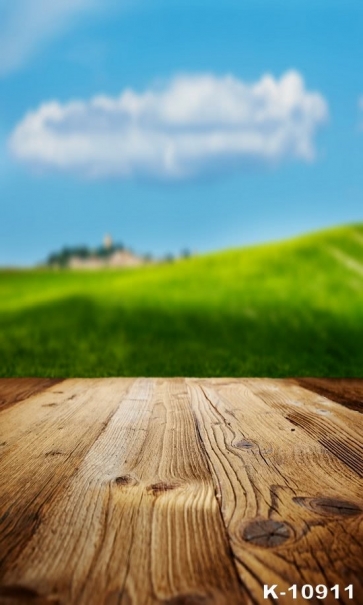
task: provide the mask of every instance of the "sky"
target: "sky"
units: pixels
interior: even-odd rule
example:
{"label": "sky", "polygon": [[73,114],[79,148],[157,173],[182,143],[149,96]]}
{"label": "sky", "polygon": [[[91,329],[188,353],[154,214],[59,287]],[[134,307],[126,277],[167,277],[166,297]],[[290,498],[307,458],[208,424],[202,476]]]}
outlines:
{"label": "sky", "polygon": [[67,245],[99,245],[106,233],[138,252],[159,256],[187,249],[197,253],[279,239],[334,225],[363,221],[363,4],[357,0],[247,0],[243,3],[233,0],[55,0],[0,0],[0,265],[28,265],[42,261],[49,253]]}

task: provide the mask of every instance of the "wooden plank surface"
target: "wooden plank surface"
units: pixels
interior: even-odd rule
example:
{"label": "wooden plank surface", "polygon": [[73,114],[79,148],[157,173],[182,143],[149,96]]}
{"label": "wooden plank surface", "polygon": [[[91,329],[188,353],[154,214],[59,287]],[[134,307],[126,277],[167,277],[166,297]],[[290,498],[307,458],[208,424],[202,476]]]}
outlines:
{"label": "wooden plank surface", "polygon": [[[340,586],[339,600],[331,591],[323,601],[313,597],[309,603],[363,603],[363,418],[359,408],[363,382],[336,381],[247,379],[123,379],[111,378],[28,383],[12,381],[6,388],[0,380],[0,401],[7,402],[0,411],[0,604],[114,605],[118,604],[215,605],[276,603],[270,594],[264,598],[264,586],[276,585],[280,603],[305,603],[300,591],[304,585]],[[353,600],[343,588],[352,585]],[[297,599],[288,589],[297,585]]]}
{"label": "wooden plank surface", "polygon": [[294,380],[294,382],[321,395],[333,400],[353,410],[363,413],[363,380],[359,379],[347,379],[337,378],[333,379],[319,378],[302,378]]}
{"label": "wooden plank surface", "polygon": [[50,387],[62,382],[61,380],[53,379],[25,378],[0,378],[0,411],[18,402],[26,399]]}

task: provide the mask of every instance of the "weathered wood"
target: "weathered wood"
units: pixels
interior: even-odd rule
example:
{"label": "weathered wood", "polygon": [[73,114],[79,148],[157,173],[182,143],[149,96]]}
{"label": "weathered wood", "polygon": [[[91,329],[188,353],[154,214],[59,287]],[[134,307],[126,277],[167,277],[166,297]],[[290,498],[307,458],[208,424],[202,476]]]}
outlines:
{"label": "weathered wood", "polygon": [[0,418],[1,465],[0,488],[0,572],[2,577],[12,567],[42,523],[45,512],[53,501],[57,501],[80,463],[93,444],[95,440],[104,430],[118,406],[122,393],[128,386],[131,381],[124,381],[123,387],[115,388],[115,381],[111,380],[106,384],[101,380],[70,380],[66,390],[64,384],[61,392],[56,386],[27,401],[2,412]]}
{"label": "weathered wood", "polygon": [[[87,451],[82,450],[82,459],[75,458],[74,443],[70,444],[66,433],[54,443],[48,443],[45,433],[37,437],[41,452],[53,461],[65,455],[70,463],[73,459],[73,474],[63,462],[60,476],[50,478],[46,472],[47,482],[39,496],[40,486],[31,489],[31,502],[16,498],[17,508],[13,515],[14,523],[21,521],[22,530],[20,537],[13,526],[11,538],[6,531],[5,542],[9,546],[3,565],[2,585],[17,592],[22,585],[41,597],[65,603],[174,603],[191,602],[227,604],[248,602],[229,554],[229,546],[214,493],[214,487],[197,435],[183,380],[173,382],[142,380],[136,382],[114,412],[114,401],[120,400],[118,382],[106,382],[103,394],[97,392],[97,383],[93,389],[93,400],[99,400],[99,411],[86,400],[67,414],[68,421],[76,422],[75,415],[88,412]],[[112,415],[104,429],[90,436],[89,432],[97,414],[101,423],[108,412],[104,409],[107,393],[113,394]],[[7,499],[15,492],[20,483],[18,475],[7,486]],[[33,523],[29,519],[29,506],[40,514]],[[30,455],[31,464],[38,465],[40,452]],[[21,454],[17,453],[9,462],[14,470]],[[76,438],[85,419],[79,416],[80,424],[74,434]],[[68,401],[67,408],[76,406],[77,397]],[[65,391],[72,394],[74,387]],[[58,420],[63,426],[66,419]]]}
{"label": "weathered wood", "polygon": [[319,378],[299,378],[294,380],[294,382],[306,388],[343,405],[350,409],[363,413],[363,379],[347,379],[337,378],[333,379]]}
{"label": "weathered wood", "polygon": [[[222,513],[240,575],[258,603],[263,603],[263,584],[278,584],[280,591],[287,593],[290,584],[322,584],[329,585],[354,583],[357,602],[363,602],[362,568],[363,548],[360,541],[363,507],[362,482],[358,475],[343,464],[323,446],[283,417],[287,410],[295,411],[295,407],[284,392],[282,383],[277,386],[274,381],[249,380],[229,383],[224,381],[190,381],[192,403],[205,447],[211,462],[211,469],[218,487]],[[331,595],[323,602],[336,603],[335,598]],[[341,598],[341,602],[349,602],[346,592]]]}
{"label": "weathered wood", "polygon": [[[301,597],[293,601],[287,588],[293,584],[341,586],[340,602],[330,593],[323,603],[363,603],[363,415],[328,398],[330,383],[326,383],[324,394],[309,391],[306,384],[292,380],[184,379],[74,379],[40,388],[38,393],[14,381],[10,391],[24,394],[0,412],[0,605],[52,604],[65,605],[152,605],[210,605],[259,604],[276,601],[263,598],[263,584],[278,584],[278,592],[288,592],[280,603],[305,603]],[[354,584],[354,601],[342,590],[349,584]]]}
{"label": "weathered wood", "polygon": [[274,381],[260,380],[255,387],[268,404],[268,405],[281,411],[285,418],[295,426],[299,426],[304,432],[322,445],[361,478],[363,478],[363,424],[360,414],[355,411],[349,411],[342,406],[324,397],[317,395],[286,381]]}
{"label": "weathered wood", "polygon": [[11,406],[18,402],[26,399],[44,390],[61,382],[61,379],[22,378],[0,378],[0,411]]}

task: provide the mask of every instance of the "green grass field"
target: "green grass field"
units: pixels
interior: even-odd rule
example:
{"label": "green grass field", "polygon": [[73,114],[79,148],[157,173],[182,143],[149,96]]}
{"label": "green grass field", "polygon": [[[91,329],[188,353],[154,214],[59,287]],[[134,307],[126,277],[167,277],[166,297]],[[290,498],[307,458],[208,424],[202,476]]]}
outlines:
{"label": "green grass field", "polygon": [[356,225],[318,233],[276,244],[227,251],[162,265],[148,266],[136,270],[84,272],[46,270],[0,271],[0,376],[7,376],[247,376],[363,376],[363,226]]}

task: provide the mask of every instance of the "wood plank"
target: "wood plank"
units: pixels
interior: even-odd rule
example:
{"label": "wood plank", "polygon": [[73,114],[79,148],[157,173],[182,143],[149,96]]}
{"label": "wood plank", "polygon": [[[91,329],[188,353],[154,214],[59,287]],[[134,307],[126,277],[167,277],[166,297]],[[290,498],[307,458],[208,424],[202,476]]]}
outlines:
{"label": "wood plank", "polygon": [[278,410],[295,426],[299,426],[306,433],[322,445],[361,478],[363,478],[363,420],[358,412],[347,409],[323,396],[316,394],[289,381],[269,380],[260,380],[255,385],[254,389],[267,402],[269,406]]}
{"label": "wood plank", "polygon": [[53,501],[57,501],[68,482],[97,438],[104,430],[118,406],[121,397],[133,381],[127,380],[120,381],[110,380],[106,386],[102,379],[70,380],[63,383],[61,392],[54,387],[1,413],[0,442],[5,443],[2,449],[0,484],[0,580],[5,577],[36,532],[46,511]]}
{"label": "wood plank", "polygon": [[[47,418],[33,423],[39,432],[8,459],[4,485],[7,489],[7,503],[16,493],[17,510],[12,509],[15,527],[23,515],[22,532],[31,523],[32,530],[24,541],[20,533],[21,549],[14,542],[9,553],[10,533],[5,534],[6,557],[3,563],[2,589],[3,601],[12,597],[11,604],[28,602],[97,605],[162,603],[166,605],[194,604],[198,605],[252,603],[238,576],[230,551],[206,458],[195,425],[184,380],[137,380],[120,402],[120,383],[106,380],[102,389],[97,391],[97,382],[92,387],[92,398],[84,398],[80,408],[73,403],[82,396],[67,401],[62,419],[52,416],[52,428]],[[16,467],[29,456],[31,472],[50,448],[65,454],[74,471],[56,478],[50,490],[47,485],[31,488],[33,500],[23,503],[19,495],[24,488],[24,477],[33,476]],[[79,447],[65,438],[54,441],[56,428],[68,422],[73,434],[79,438],[84,422],[85,434],[94,431],[79,455]],[[102,431],[91,429],[97,421],[97,399],[101,399],[100,416],[108,393],[110,400],[107,408],[109,415]],[[39,514],[35,523],[29,522],[29,508]],[[47,457],[46,461],[57,459],[55,455]],[[9,472],[15,472],[15,478],[9,478]]]}
{"label": "wood plank", "polygon": [[28,398],[45,390],[50,387],[62,382],[62,379],[23,378],[0,378],[0,411],[9,407],[20,401]]}
{"label": "wood plank", "polygon": [[341,404],[350,409],[358,412],[363,413],[363,379],[323,378],[299,378],[294,380],[295,383],[314,392]]}
{"label": "wood plank", "polygon": [[[253,380],[188,380],[193,407],[202,441],[207,451],[221,509],[240,577],[258,603],[264,603],[263,584],[277,584],[280,591],[288,593],[288,587],[295,583],[300,587],[305,584],[332,586],[338,583],[342,588],[353,582],[355,593],[354,602],[363,603],[362,548],[363,483],[355,468],[343,462],[319,442],[319,437],[290,422],[284,415],[299,409],[301,393],[295,393],[294,399],[284,392],[284,382]],[[335,424],[330,424],[327,430],[328,439],[335,440]],[[346,592],[341,594],[340,603],[351,603]],[[323,602],[329,604],[337,603],[331,593]],[[301,598],[285,602],[306,602]],[[312,598],[311,603],[322,602]]]}

